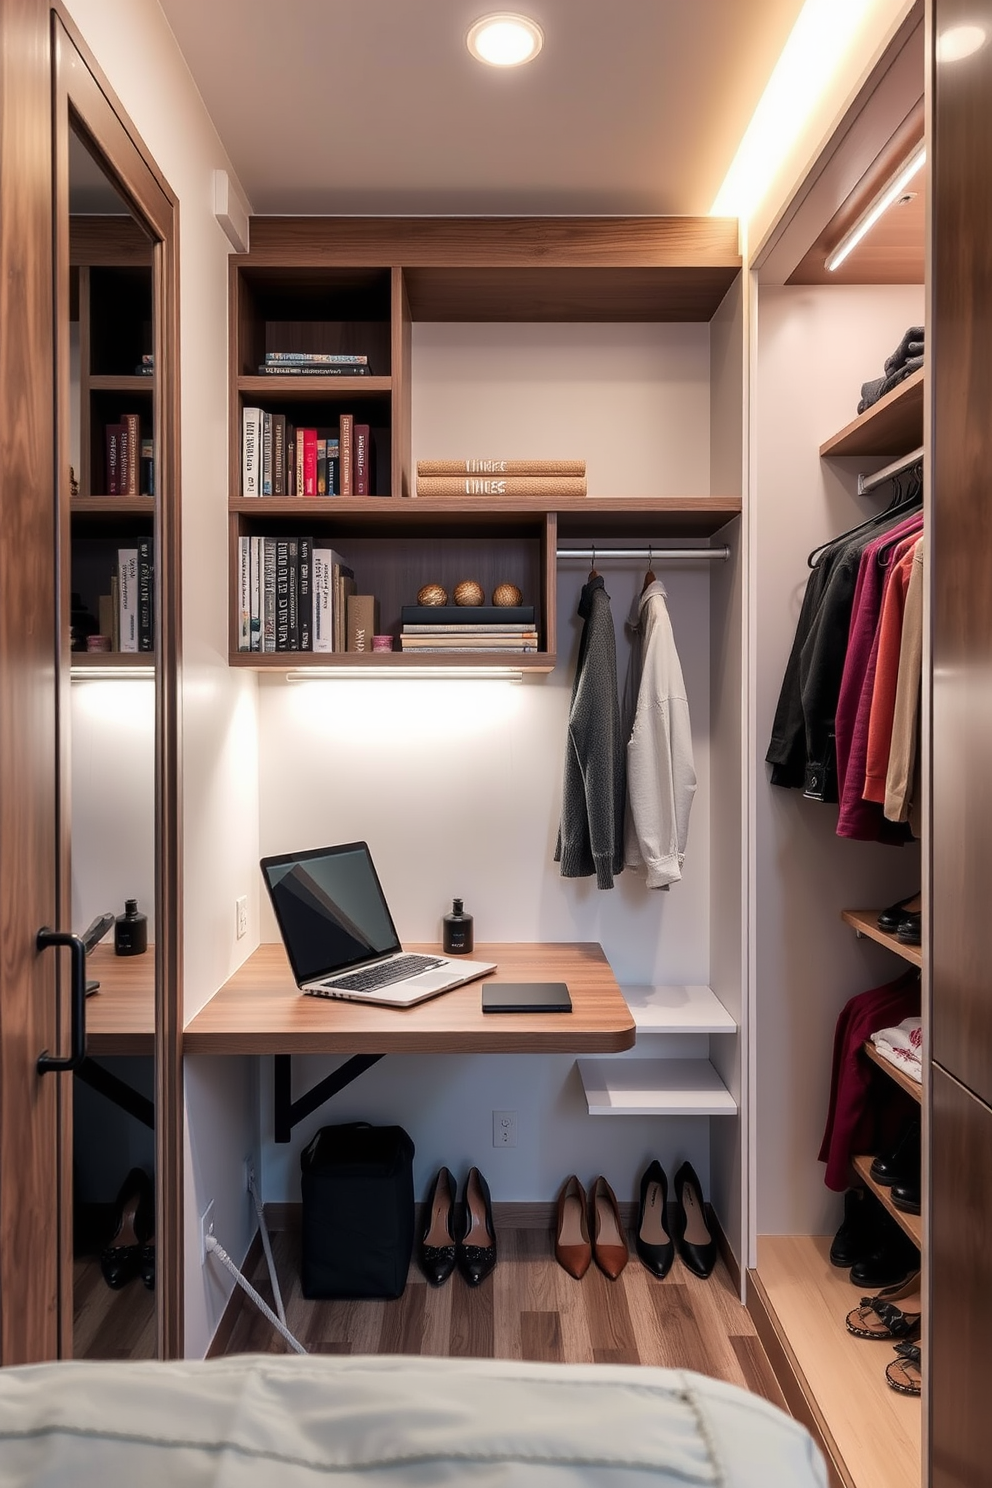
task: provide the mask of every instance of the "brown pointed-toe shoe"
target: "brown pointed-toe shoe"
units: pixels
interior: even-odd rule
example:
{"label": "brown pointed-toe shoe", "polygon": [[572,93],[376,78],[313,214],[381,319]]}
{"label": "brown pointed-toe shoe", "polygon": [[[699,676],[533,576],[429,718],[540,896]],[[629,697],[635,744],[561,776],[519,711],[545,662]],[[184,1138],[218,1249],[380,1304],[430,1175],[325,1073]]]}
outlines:
{"label": "brown pointed-toe shoe", "polygon": [[592,1242],[593,1254],[599,1268],[612,1280],[617,1279],[628,1261],[628,1250],[624,1229],[615,1195],[605,1178],[601,1176],[596,1179],[592,1194]]}
{"label": "brown pointed-toe shoe", "polygon": [[592,1250],[586,1216],[587,1200],[585,1192],[575,1175],[571,1175],[563,1186],[558,1197],[555,1245],[554,1249],[556,1260],[574,1279],[581,1279],[591,1264]]}

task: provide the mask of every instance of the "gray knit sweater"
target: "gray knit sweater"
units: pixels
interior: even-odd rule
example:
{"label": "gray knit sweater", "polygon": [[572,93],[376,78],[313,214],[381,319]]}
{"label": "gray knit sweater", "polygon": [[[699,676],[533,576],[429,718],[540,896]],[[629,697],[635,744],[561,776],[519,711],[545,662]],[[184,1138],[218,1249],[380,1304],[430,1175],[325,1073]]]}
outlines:
{"label": "gray knit sweater", "polygon": [[625,752],[622,741],[617,686],[616,640],[610,602],[601,576],[584,585],[577,611],[584,621],[570,705],[564,772],[561,818],[555,855],[563,877],[587,877],[595,873],[598,889],[609,889],[624,865],[623,834],[625,788]]}

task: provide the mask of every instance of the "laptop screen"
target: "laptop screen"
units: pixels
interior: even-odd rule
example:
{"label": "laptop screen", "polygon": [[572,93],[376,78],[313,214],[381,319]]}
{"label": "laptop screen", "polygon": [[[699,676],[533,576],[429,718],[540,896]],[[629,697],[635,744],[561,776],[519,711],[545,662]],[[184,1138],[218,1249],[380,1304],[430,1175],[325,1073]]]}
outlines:
{"label": "laptop screen", "polygon": [[398,937],[366,843],[361,842],[262,859],[260,864],[297,984],[312,981],[401,950]]}

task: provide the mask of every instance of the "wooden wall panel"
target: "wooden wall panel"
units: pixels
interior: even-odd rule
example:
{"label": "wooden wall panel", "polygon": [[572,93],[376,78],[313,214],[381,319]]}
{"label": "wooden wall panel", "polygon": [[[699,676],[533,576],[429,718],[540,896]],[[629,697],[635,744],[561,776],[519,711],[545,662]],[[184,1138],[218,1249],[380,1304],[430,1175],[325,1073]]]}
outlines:
{"label": "wooden wall panel", "polygon": [[992,1330],[992,1251],[988,1197],[992,1190],[992,1111],[939,1068],[934,1068],[932,1083],[930,1279],[931,1291],[929,1338],[930,1379],[929,1383],[931,1488],[974,1488],[989,1481],[989,1389],[984,1363]]}
{"label": "wooden wall panel", "polygon": [[[992,594],[989,576],[992,553],[992,258],[992,49],[986,44],[968,58],[936,65],[932,104],[932,186],[934,209],[931,315],[927,331],[933,389],[932,493],[932,626],[933,654],[932,911],[933,1057],[987,1102],[992,1102],[992,963],[987,950],[988,896],[992,873]],[[935,35],[974,19],[967,0],[932,0]]]}

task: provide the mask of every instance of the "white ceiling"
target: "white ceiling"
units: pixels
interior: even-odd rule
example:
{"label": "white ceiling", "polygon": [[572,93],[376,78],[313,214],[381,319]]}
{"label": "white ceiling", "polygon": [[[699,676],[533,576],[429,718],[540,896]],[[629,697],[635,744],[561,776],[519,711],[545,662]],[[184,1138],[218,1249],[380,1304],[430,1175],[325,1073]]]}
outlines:
{"label": "white ceiling", "polygon": [[521,69],[488,69],[470,58],[463,41],[469,25],[490,7],[476,0],[195,0],[160,1],[255,213],[310,214],[692,214],[708,212],[803,0],[512,0],[542,25],[547,40],[539,58]]}

